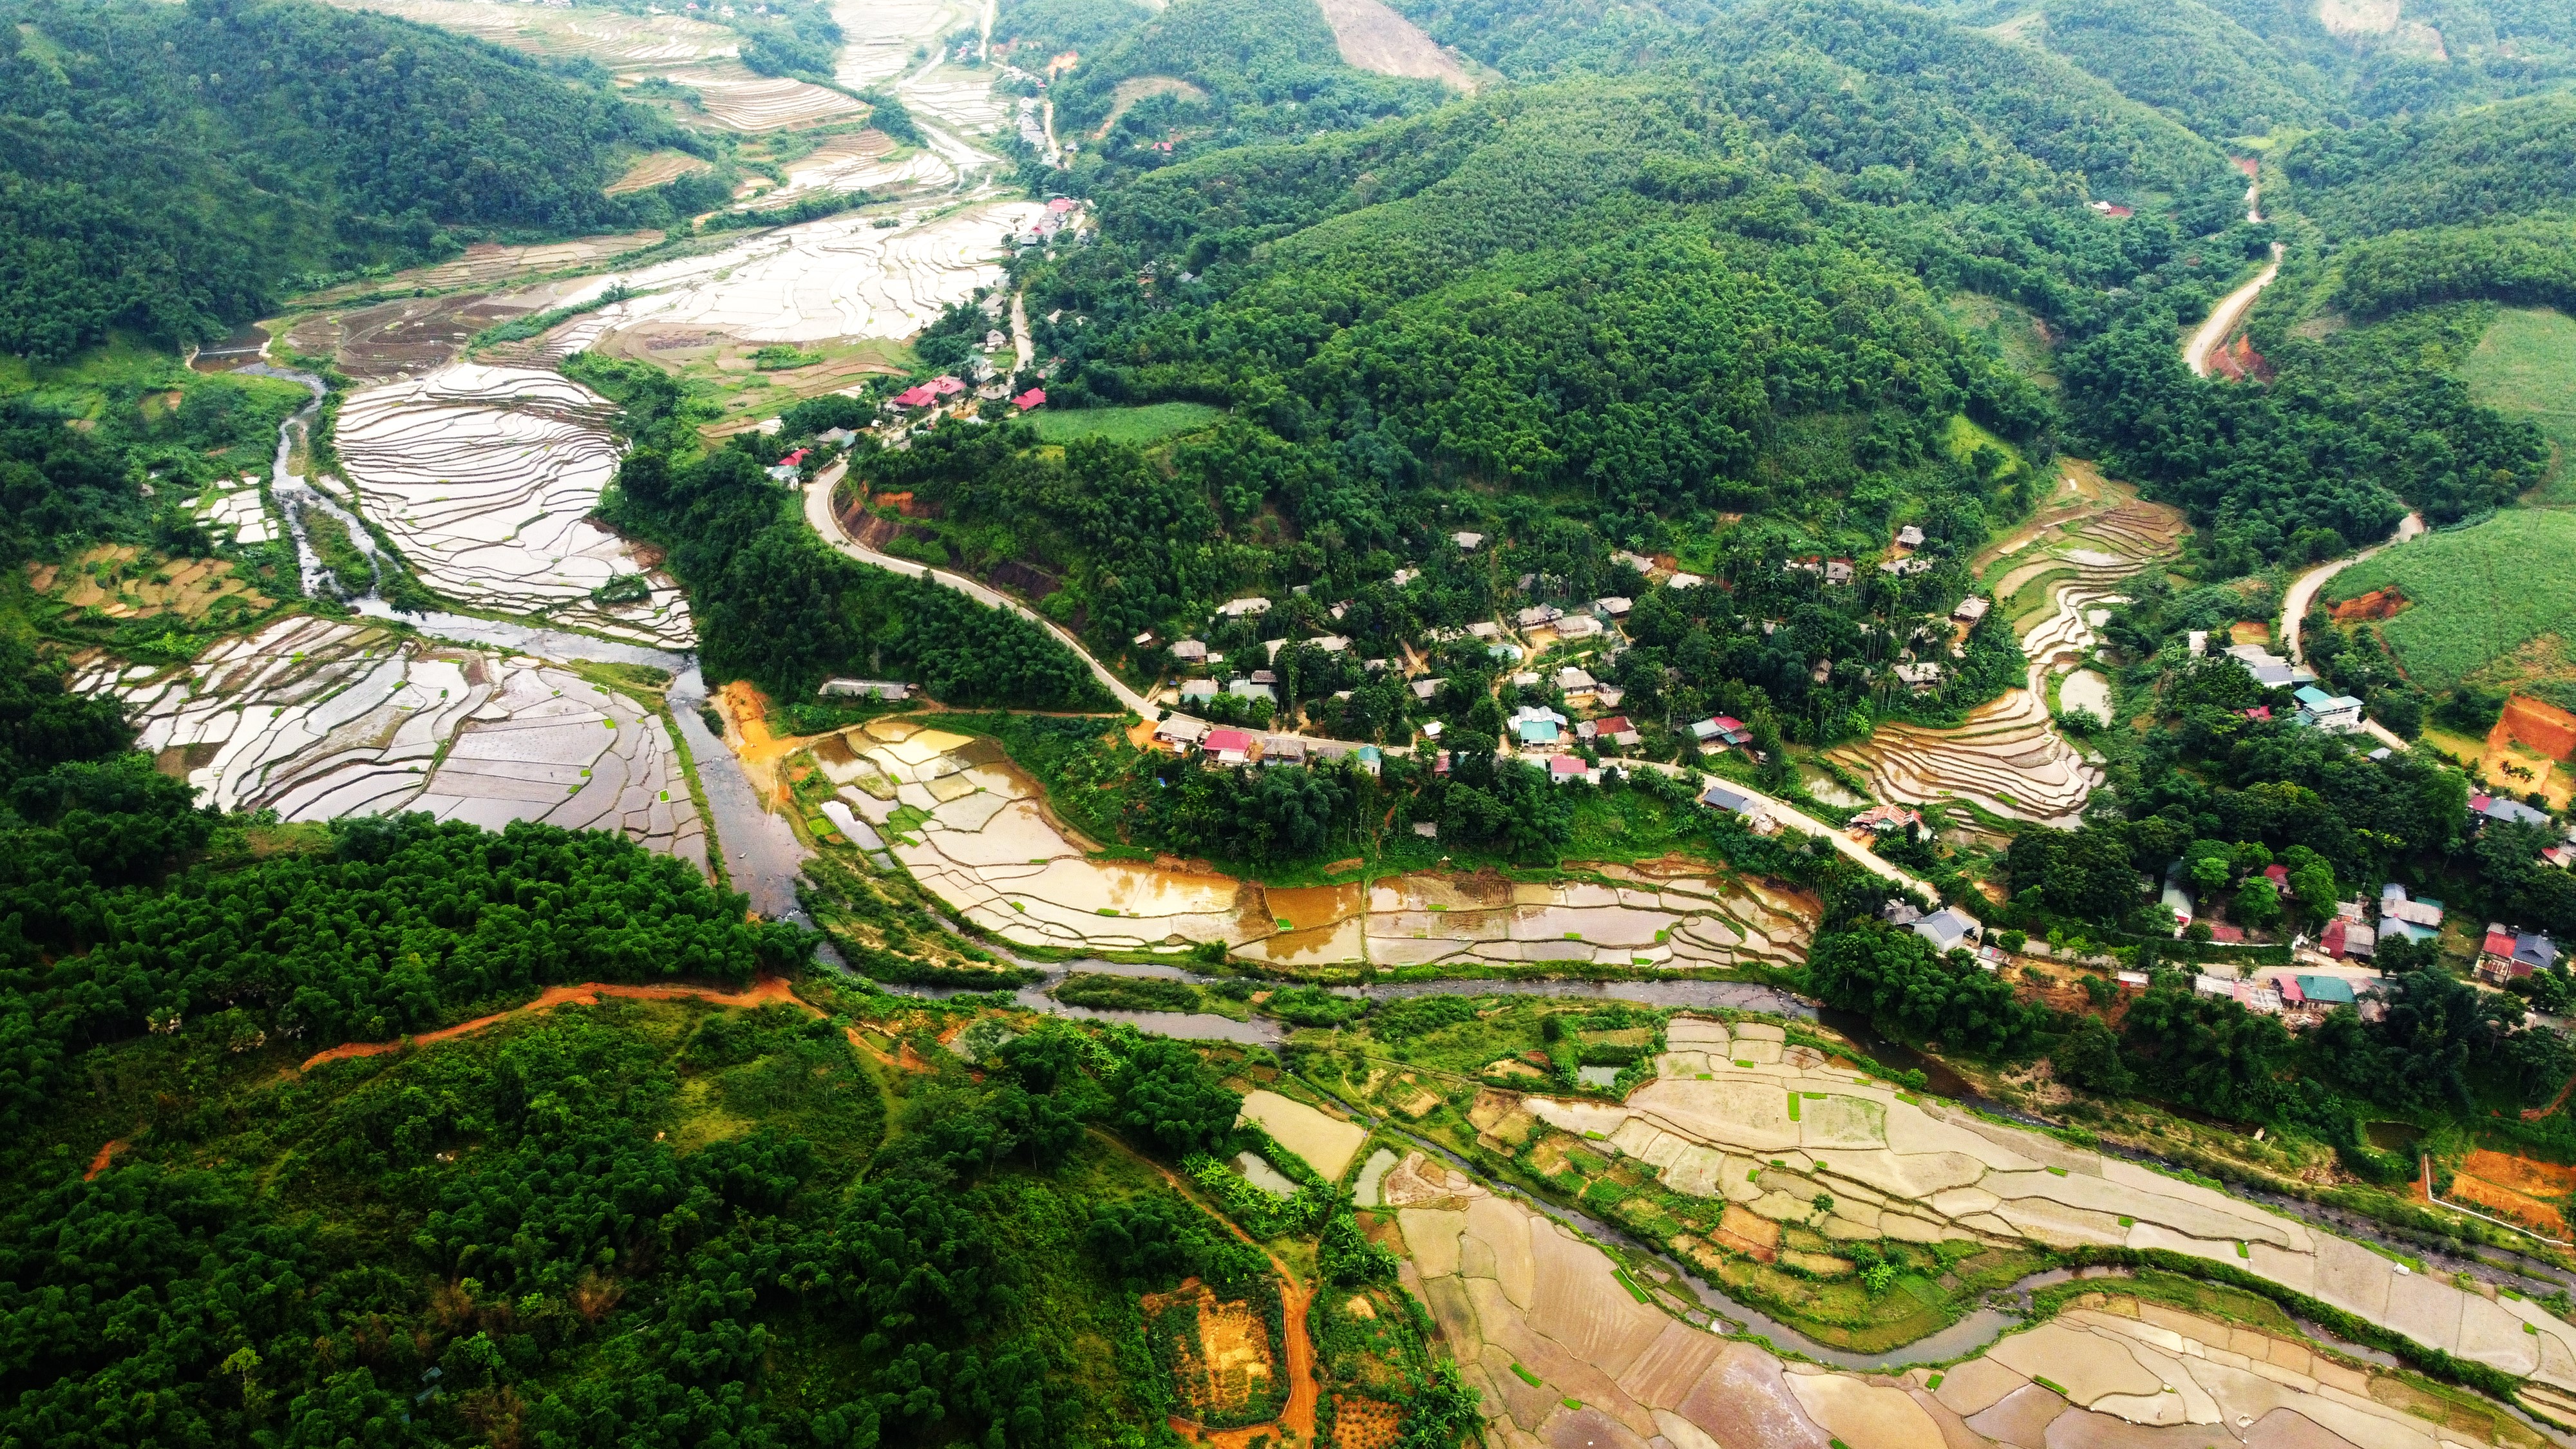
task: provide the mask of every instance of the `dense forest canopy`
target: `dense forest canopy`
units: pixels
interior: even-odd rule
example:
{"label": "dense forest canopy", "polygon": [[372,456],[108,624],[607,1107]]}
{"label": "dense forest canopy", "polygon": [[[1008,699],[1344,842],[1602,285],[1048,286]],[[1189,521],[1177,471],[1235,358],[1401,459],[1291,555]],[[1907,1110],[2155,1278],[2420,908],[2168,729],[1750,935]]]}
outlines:
{"label": "dense forest canopy", "polygon": [[527,57],[413,23],[296,0],[72,3],[11,0],[0,74],[0,308],[0,350],[58,359],[117,326],[176,341],[212,339],[267,307],[307,276],[373,263],[423,260],[455,248],[454,232],[561,235],[669,219],[660,197],[603,195],[628,150],[696,145],[657,114]]}

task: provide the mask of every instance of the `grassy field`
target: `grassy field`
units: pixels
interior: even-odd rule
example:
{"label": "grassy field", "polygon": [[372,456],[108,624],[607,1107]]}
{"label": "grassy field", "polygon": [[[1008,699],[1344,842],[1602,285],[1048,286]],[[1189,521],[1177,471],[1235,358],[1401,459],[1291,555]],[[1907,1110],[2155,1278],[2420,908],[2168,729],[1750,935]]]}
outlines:
{"label": "grassy field", "polygon": [[2337,574],[2324,591],[2331,603],[2393,585],[2410,604],[2383,626],[2386,638],[2416,684],[2445,690],[2545,635],[2576,639],[2576,516],[2548,510],[2516,510],[2469,529],[2435,534],[2389,551]]}
{"label": "grassy field", "polygon": [[1222,416],[1222,410],[1205,404],[1172,402],[1133,407],[1060,411],[1044,408],[1033,416],[1042,443],[1063,444],[1083,438],[1099,437],[1130,444],[1144,444],[1209,426]]}
{"label": "grassy field", "polygon": [[2572,478],[2566,461],[2576,452],[2576,319],[2549,309],[2504,309],[2459,370],[2474,399],[2511,416],[2529,417],[2554,444],[2558,457],[2541,495],[2548,502],[2576,503],[2576,478]]}

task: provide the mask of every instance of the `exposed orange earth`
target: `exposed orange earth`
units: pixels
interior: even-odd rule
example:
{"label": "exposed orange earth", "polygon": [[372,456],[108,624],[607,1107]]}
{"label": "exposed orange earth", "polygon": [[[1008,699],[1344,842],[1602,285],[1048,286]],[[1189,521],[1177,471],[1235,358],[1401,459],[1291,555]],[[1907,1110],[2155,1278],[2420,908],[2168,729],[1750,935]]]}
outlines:
{"label": "exposed orange earth", "polygon": [[2408,602],[2402,594],[2392,589],[2371,591],[2333,606],[2330,617],[2337,622],[2385,619],[2391,617]]}
{"label": "exposed orange earth", "polygon": [[[2565,1236],[2570,1227],[2560,1203],[2576,1192],[2576,1167],[2542,1162],[2486,1149],[2475,1149],[2456,1165],[2446,1197],[2553,1236]],[[2412,1194],[2421,1199],[2424,1187],[2419,1176]]]}
{"label": "exposed orange earth", "polygon": [[2566,761],[2576,750],[2576,714],[2526,695],[2511,695],[2487,741],[2491,751],[2516,742],[2558,761]]}
{"label": "exposed orange earth", "polygon": [[665,1000],[697,999],[723,1006],[751,1009],[773,1005],[789,1005],[817,1017],[822,1011],[796,997],[786,978],[763,978],[742,992],[725,992],[711,988],[679,986],[642,986],[596,982],[548,987],[535,999],[519,1007],[417,1035],[385,1042],[349,1043],[317,1053],[300,1064],[299,1071],[308,1071],[324,1062],[388,1054],[407,1044],[425,1045],[476,1032],[513,1017],[538,1013],[562,1004],[597,1005],[601,997]]}

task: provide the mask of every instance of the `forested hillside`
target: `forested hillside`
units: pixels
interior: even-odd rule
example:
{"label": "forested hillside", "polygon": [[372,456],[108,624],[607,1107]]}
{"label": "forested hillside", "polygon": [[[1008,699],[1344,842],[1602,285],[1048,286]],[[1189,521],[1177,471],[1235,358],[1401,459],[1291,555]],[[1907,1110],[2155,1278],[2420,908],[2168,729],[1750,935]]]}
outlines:
{"label": "forested hillside", "polygon": [[378,15],[348,13],[303,0],[69,3],[15,0],[0,9],[9,30],[0,60],[0,252],[0,351],[58,358],[120,326],[174,342],[216,337],[314,275],[377,262],[412,262],[455,249],[455,234],[562,235],[669,219],[671,206],[655,193],[609,199],[601,191],[630,149],[693,145],[654,113],[518,54]]}

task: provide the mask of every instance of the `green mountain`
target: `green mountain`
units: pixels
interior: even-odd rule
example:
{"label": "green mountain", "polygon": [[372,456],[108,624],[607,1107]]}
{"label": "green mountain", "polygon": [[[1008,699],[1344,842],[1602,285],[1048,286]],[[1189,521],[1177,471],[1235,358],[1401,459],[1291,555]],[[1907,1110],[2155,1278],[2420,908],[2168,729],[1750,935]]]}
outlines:
{"label": "green mountain", "polygon": [[0,7],[8,47],[0,62],[0,351],[60,358],[117,326],[172,340],[211,338],[267,307],[310,274],[436,257],[465,235],[559,236],[669,219],[669,198],[602,196],[623,155],[639,147],[696,145],[649,111],[522,56],[407,22],[294,0],[269,3],[16,0]]}

